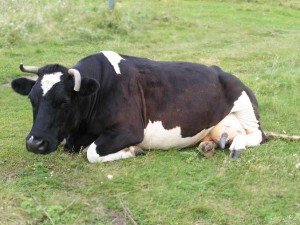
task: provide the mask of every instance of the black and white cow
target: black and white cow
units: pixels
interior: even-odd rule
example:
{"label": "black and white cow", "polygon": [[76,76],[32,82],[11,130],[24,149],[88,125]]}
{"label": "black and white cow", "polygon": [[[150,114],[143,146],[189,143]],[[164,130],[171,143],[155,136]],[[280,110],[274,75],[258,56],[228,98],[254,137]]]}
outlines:
{"label": "black and white cow", "polygon": [[[226,143],[230,144],[231,157],[238,157],[242,151],[249,147],[257,146],[265,140],[265,136],[260,127],[257,101],[252,91],[243,84],[239,79],[215,66],[208,67],[203,65],[185,62],[160,62],[147,59],[121,55],[111,51],[102,52],[86,57],[69,69],[60,65],[47,65],[43,67],[20,67],[23,72],[29,72],[38,74],[37,81],[21,78],[13,80],[12,87],[17,93],[29,96],[33,110],[33,126],[25,141],[27,150],[36,153],[49,153],[55,150],[60,142],[66,139],[65,148],[76,151],[86,147],[88,161],[92,163],[109,161],[132,157],[148,149],[159,149],[182,148],[194,145],[208,137],[223,147]],[[220,137],[220,133],[233,133],[229,135]]]}

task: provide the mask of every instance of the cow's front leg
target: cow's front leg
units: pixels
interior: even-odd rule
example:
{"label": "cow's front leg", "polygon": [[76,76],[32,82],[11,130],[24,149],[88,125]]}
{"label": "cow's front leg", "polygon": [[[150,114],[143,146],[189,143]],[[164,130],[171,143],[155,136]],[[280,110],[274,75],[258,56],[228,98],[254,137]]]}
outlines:
{"label": "cow's front leg", "polygon": [[123,128],[118,130],[113,133],[109,132],[101,135],[88,147],[87,151],[87,155],[88,161],[92,163],[112,161],[121,159],[126,158],[134,157],[143,153],[142,149],[136,146],[138,144],[143,140],[143,134],[142,130],[137,129],[133,129],[133,127],[126,128],[128,129]]}
{"label": "cow's front leg", "polygon": [[66,140],[66,145],[65,143],[64,149],[69,152],[76,152],[76,153],[80,152],[81,149],[86,147],[90,145],[90,144],[98,137],[92,134],[80,134],[80,133],[78,134],[70,135]]}
{"label": "cow's front leg", "polygon": [[134,157],[140,155],[144,155],[145,153],[140,147],[136,146],[131,146],[127,148],[121,150],[115,153],[109,154],[104,156],[100,156],[97,152],[97,147],[94,142],[88,147],[87,152],[87,158],[90,163],[105,162],[113,161],[121,159],[129,158]]}

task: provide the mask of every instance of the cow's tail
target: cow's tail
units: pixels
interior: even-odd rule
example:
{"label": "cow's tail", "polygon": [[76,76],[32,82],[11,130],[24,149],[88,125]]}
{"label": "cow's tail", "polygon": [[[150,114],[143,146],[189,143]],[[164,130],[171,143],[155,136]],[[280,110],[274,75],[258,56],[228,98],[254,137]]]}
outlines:
{"label": "cow's tail", "polygon": [[268,140],[269,139],[280,139],[287,140],[300,141],[300,136],[295,135],[279,134],[274,132],[270,132],[266,131],[268,132],[264,132]]}

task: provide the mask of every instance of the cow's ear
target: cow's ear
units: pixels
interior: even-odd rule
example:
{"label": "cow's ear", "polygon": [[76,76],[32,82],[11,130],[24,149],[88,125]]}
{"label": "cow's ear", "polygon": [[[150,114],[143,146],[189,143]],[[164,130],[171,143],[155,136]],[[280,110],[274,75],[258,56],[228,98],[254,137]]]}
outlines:
{"label": "cow's ear", "polygon": [[28,95],[30,92],[33,86],[36,82],[36,81],[25,78],[18,78],[14,80],[13,80],[11,84],[11,86],[16,93],[23,95]]}
{"label": "cow's ear", "polygon": [[81,81],[81,87],[80,85],[79,95],[84,96],[88,96],[93,94],[98,91],[98,90],[100,86],[98,82],[96,80],[88,78],[83,78]]}

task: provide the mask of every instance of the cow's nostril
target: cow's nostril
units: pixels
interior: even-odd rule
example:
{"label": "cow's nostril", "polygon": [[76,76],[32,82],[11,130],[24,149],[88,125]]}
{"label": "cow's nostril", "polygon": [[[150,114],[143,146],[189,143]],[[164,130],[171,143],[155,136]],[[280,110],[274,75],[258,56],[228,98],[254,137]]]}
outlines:
{"label": "cow's nostril", "polygon": [[34,138],[32,135],[26,142],[27,150],[35,153],[43,153],[47,150],[48,142],[40,138]]}

